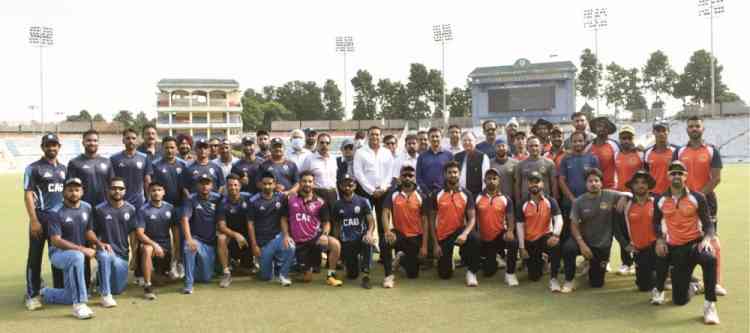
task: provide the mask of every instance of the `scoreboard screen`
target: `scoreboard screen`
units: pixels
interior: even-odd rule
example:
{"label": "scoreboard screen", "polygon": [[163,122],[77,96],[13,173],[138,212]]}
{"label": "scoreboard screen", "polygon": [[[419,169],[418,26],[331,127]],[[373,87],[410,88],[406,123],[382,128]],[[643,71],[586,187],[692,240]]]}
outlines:
{"label": "scoreboard screen", "polygon": [[489,112],[494,113],[520,112],[529,111],[549,111],[555,107],[555,85],[536,85],[532,86],[513,87],[497,89],[492,89],[488,91],[489,103]]}

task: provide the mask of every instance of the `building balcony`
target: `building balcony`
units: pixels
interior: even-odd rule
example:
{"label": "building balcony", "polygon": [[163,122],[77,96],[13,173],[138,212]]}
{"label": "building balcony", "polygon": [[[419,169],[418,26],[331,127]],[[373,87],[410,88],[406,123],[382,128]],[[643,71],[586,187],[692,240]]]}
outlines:
{"label": "building balcony", "polygon": [[219,123],[194,123],[179,123],[157,122],[157,128],[164,129],[205,129],[212,128],[217,129],[240,128],[243,126],[242,122],[237,122],[225,123],[227,122]]}
{"label": "building balcony", "polygon": [[210,105],[204,104],[201,106],[193,105],[191,106],[186,104],[184,105],[177,105],[173,103],[172,106],[168,106],[160,105],[157,106],[157,112],[241,112],[243,108],[239,105],[231,106],[226,106],[225,104],[219,105],[221,106],[216,105],[212,102]]}

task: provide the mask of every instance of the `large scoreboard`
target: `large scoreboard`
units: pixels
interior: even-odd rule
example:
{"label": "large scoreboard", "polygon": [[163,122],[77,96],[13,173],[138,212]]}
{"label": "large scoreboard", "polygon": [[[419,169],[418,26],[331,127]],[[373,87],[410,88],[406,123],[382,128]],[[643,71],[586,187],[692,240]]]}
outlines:
{"label": "large scoreboard", "polygon": [[535,84],[531,85],[523,85],[492,89],[488,89],[488,112],[493,113],[523,112],[532,111],[550,111],[555,108],[555,85],[551,84]]}

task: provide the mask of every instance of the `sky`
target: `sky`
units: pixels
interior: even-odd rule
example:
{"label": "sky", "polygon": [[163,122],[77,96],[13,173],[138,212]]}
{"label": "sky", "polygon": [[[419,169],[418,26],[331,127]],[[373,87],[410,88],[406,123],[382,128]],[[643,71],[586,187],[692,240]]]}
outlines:
{"label": "sky", "polygon": [[[55,45],[43,50],[45,118],[59,119],[84,109],[110,117],[119,110],[143,111],[155,116],[156,84],[160,78],[232,78],[238,81],[242,89],[282,84],[292,80],[317,81],[321,86],[327,78],[335,79],[341,88],[344,80],[344,58],[335,52],[335,36],[353,35],[356,51],[346,57],[346,68],[349,80],[360,69],[366,69],[375,77],[406,81],[410,63],[420,62],[431,68],[441,68],[441,47],[432,38],[432,25],[451,23],[454,39],[446,45],[446,75],[449,86],[463,86],[468,74],[476,67],[512,64],[517,58],[528,58],[531,62],[572,61],[578,66],[582,49],[594,47],[594,33],[583,28],[583,9],[604,7],[609,10],[608,27],[598,33],[599,57],[605,63],[615,62],[626,67],[643,67],[652,51],[660,49],[668,55],[675,70],[681,72],[693,51],[710,47],[709,20],[698,16],[697,0],[627,1],[473,1],[363,1],[357,0],[335,1],[102,1],[27,0],[0,2],[0,91],[5,101],[0,109],[0,120],[12,122],[39,120],[41,111],[28,108],[40,104],[40,51],[28,44],[28,28],[33,25],[52,26],[55,32]],[[724,66],[723,81],[744,100],[750,100],[750,59],[747,44],[749,0],[724,0],[726,12],[714,20],[714,50],[720,64]],[[349,109],[353,100],[352,84],[347,84]],[[680,103],[667,100],[668,108],[677,109]]]}

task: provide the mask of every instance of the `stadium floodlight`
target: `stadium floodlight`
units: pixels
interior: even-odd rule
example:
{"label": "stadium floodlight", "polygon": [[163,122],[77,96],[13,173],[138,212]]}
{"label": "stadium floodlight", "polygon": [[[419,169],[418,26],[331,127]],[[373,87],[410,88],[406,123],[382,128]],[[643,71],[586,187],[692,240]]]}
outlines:
{"label": "stadium floodlight", "polygon": [[336,36],[336,52],[343,54],[344,76],[343,84],[344,100],[344,113],[346,118],[350,118],[349,117],[347,109],[348,105],[348,88],[347,90],[348,83],[347,70],[346,59],[347,53],[353,53],[355,50],[353,36]]}
{"label": "stadium floodlight", "polygon": [[[598,43],[598,31],[601,30],[606,29],[608,25],[608,12],[607,8],[592,8],[583,10],[584,29],[594,32],[594,54],[596,55],[598,63],[602,63],[599,56]],[[597,85],[597,94],[595,115],[598,115],[600,105],[599,88]]]}
{"label": "stadium floodlight", "polygon": [[710,70],[711,80],[711,112],[713,116],[715,108],[714,106],[715,102],[715,65],[714,42],[714,17],[724,13],[725,9],[723,0],[698,0],[698,16],[709,18],[710,32],[710,42],[711,64]]}
{"label": "stadium floodlight", "polygon": [[45,132],[44,109],[44,91],[43,52],[43,48],[54,45],[54,31],[52,27],[32,26],[29,29],[29,37],[28,35],[29,44],[39,48],[39,54],[40,86],[40,106],[39,106],[41,114],[41,132]]}
{"label": "stadium floodlight", "polygon": [[446,106],[447,84],[447,79],[445,67],[445,48],[446,42],[453,40],[453,36],[452,29],[450,24],[442,24],[438,25],[433,25],[433,41],[441,43],[442,65],[443,88],[442,101],[442,105],[444,124],[446,127],[448,126],[449,112]]}

